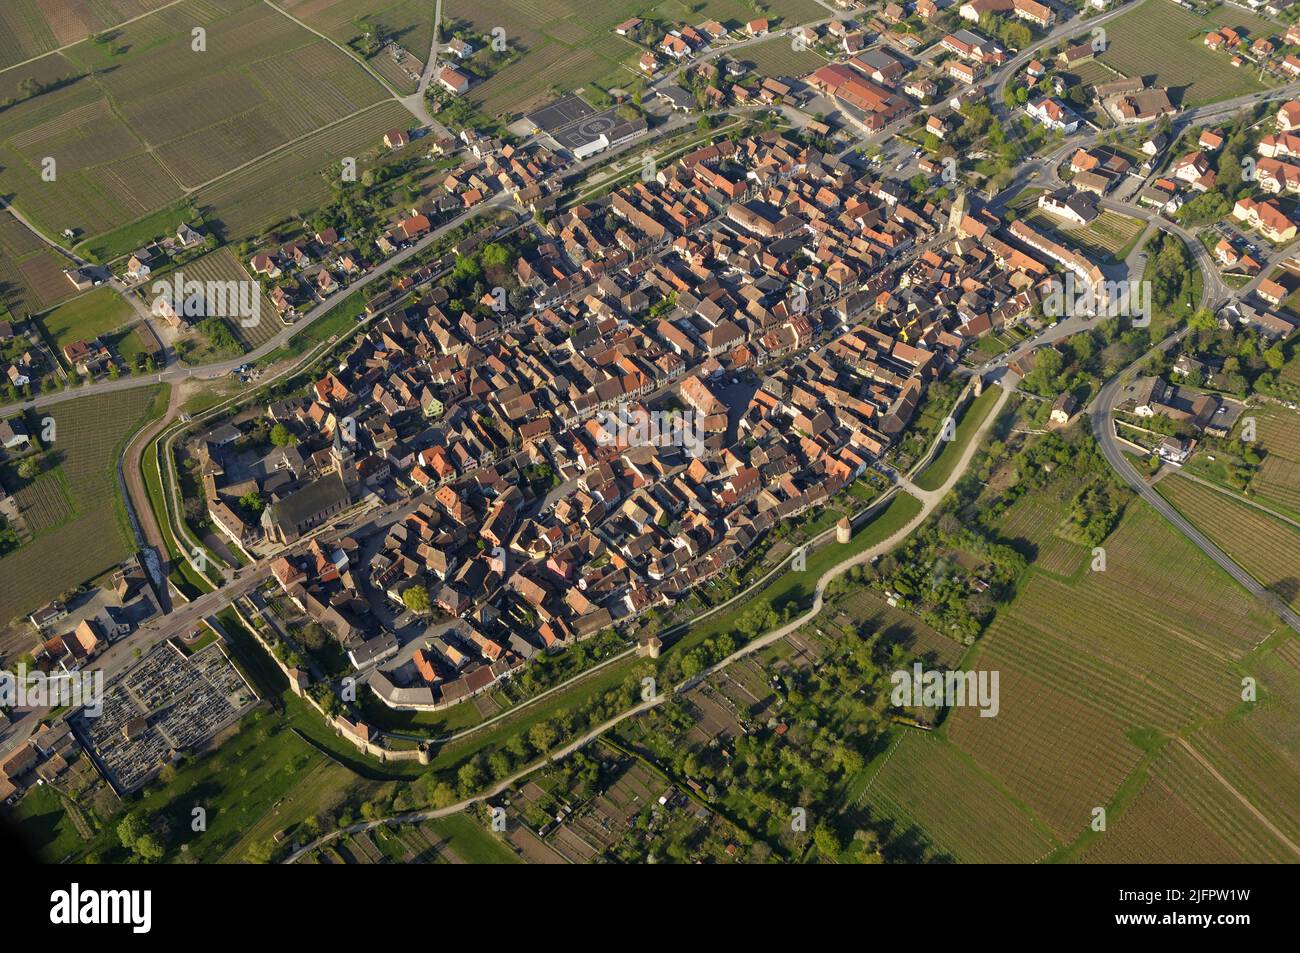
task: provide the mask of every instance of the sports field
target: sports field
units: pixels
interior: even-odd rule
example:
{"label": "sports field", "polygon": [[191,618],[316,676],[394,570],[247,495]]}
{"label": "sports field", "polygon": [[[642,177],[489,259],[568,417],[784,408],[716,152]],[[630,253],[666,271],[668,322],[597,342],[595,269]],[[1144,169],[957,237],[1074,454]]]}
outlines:
{"label": "sports field", "polygon": [[[28,424],[36,424],[34,433],[42,433],[44,417],[54,420],[54,440],[48,443],[45,471],[14,493],[34,538],[0,560],[0,619],[7,620],[31,612],[59,594],[109,570],[136,548],[120,497],[116,463],[127,438],[158,410],[154,402],[160,395],[159,387],[143,387],[91,397],[84,397],[56,405]],[[7,470],[3,479],[11,487],[16,476]]]}
{"label": "sports field", "polygon": [[1168,87],[1171,101],[1180,108],[1189,108],[1243,95],[1266,88],[1257,80],[1257,70],[1231,67],[1229,53],[1210,51],[1204,44],[1204,35],[1219,26],[1231,26],[1245,31],[1249,39],[1276,34],[1277,26],[1254,16],[1239,6],[1218,6],[1203,17],[1165,0],[1146,0],[1140,6],[1104,25],[1109,43],[1100,60],[1129,77],[1144,77],[1153,85]]}
{"label": "sports field", "polygon": [[[185,0],[113,32],[109,42],[88,40],[62,52],[0,74],[0,96],[12,88],[22,100],[0,113],[0,190],[51,237],[73,229],[79,241],[112,230],[174,204],[193,191],[258,158],[348,118],[390,97],[389,91],[352,58],[269,5],[248,0]],[[22,81],[37,73],[44,90],[22,99]],[[199,43],[191,31],[206,30]]]}

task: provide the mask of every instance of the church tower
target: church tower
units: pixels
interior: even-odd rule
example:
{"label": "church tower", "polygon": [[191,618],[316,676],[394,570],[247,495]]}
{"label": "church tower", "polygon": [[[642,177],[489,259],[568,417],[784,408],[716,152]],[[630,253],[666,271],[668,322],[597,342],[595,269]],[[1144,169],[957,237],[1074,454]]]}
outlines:
{"label": "church tower", "polygon": [[336,426],[331,451],[331,457],[335,470],[341,476],[350,498],[355,498],[357,494],[358,476],[354,453],[349,446],[345,444],[342,438],[342,426]]}

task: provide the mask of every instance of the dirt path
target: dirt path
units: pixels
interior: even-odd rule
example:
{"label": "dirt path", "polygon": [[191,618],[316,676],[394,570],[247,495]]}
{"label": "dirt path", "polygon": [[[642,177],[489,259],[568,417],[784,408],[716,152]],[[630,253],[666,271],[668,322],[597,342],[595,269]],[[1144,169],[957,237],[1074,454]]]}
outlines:
{"label": "dirt path", "polygon": [[1178,738],[1179,743],[1193,758],[1201,766],[1219,783],[1254,817],[1298,857],[1300,857],[1300,848],[1293,842],[1243,795],[1224,778],[1203,755],[1199,752],[1184,738]]}
{"label": "dirt path", "polygon": [[1012,393],[1010,389],[1000,388],[999,398],[971,437],[951,474],[939,488],[931,491],[922,490],[905,480],[908,489],[921,503],[921,509],[909,522],[885,539],[828,569],[816,582],[813,606],[802,615],[765,635],[752,640],[731,655],[678,686],[675,691],[685,691],[731,664],[788,636],[817,617],[823,608],[825,590],[832,580],[848,571],[896,548],[930,516],[965,472]]}

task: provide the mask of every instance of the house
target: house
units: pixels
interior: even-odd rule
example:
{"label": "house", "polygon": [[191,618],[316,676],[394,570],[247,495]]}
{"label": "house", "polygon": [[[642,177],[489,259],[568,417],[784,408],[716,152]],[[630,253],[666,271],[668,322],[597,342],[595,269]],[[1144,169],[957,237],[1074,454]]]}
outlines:
{"label": "house", "polygon": [[1174,179],[1190,185],[1200,191],[1207,191],[1214,186],[1216,176],[1208,158],[1202,151],[1197,151],[1188,154],[1176,160],[1172,169],[1172,175]]}
{"label": "house", "polygon": [[445,66],[438,72],[438,82],[444,88],[455,95],[461,95],[468,91],[471,85],[471,80],[469,76],[460,70],[452,66]]}
{"label": "house", "polygon": [[408,133],[402,130],[393,129],[386,133],[384,137],[384,145],[390,149],[398,149],[404,147],[410,143],[410,137]]}
{"label": "house", "polygon": [[24,451],[30,448],[30,437],[22,417],[16,417],[11,419],[0,421],[0,446],[9,451]]}
{"label": "house", "polygon": [[1029,21],[1040,27],[1047,28],[1054,22],[1055,16],[1050,7],[1034,0],[969,0],[961,5],[958,12],[961,17],[973,23],[978,23],[982,15],[986,13],[1012,16]]}
{"label": "house", "polygon": [[186,223],[181,223],[178,227],[176,234],[176,239],[182,248],[191,248],[203,243],[204,239],[203,235]]}
{"label": "house", "polygon": [[636,34],[644,22],[639,18],[633,17],[616,26],[614,30],[617,36],[627,37]]}
{"label": "house", "polygon": [[255,275],[262,276],[272,279],[282,277],[282,271],[274,259],[268,254],[257,254],[250,261],[250,268]]}
{"label": "house", "polygon": [[1071,134],[1077,130],[1080,121],[1078,117],[1071,109],[1052,97],[1046,97],[1026,105],[1025,110],[1028,115],[1047,128],[1067,134]]}
{"label": "house", "polygon": [[470,43],[458,37],[452,39],[446,46],[447,51],[453,53],[458,59],[463,60],[473,55],[475,49]]}
{"label": "house", "polygon": [[1216,152],[1223,146],[1225,139],[1223,133],[1219,130],[1203,129],[1198,140],[1198,145],[1200,149],[1210,153]]}
{"label": "house", "polygon": [[1237,200],[1233,210],[1234,218],[1254,228],[1258,228],[1265,237],[1276,243],[1288,242],[1296,237],[1297,227],[1280,208],[1268,200],[1258,201],[1245,197]]}
{"label": "house", "polygon": [[958,61],[953,61],[948,64],[948,74],[950,78],[957,80],[968,85],[975,83],[979,75],[979,66],[975,64]]}
{"label": "house", "polygon": [[1062,425],[1067,424],[1079,409],[1079,401],[1071,392],[1067,391],[1057,397],[1053,405],[1050,415],[1051,422]]}
{"label": "house", "polygon": [[1285,103],[1280,107],[1276,117],[1276,127],[1279,132],[1290,132],[1300,129],[1300,101],[1292,100]]}
{"label": "house", "polygon": [[1293,54],[1287,54],[1284,58],[1281,64],[1282,71],[1292,76],[1300,76],[1300,58]]}
{"label": "house", "polygon": [[757,18],[748,22],[745,29],[747,34],[752,37],[758,37],[765,36],[769,30],[769,20],[766,18]]}
{"label": "house", "polygon": [[1055,191],[1042,193],[1037,201],[1038,208],[1079,225],[1085,225],[1096,219],[1100,214],[1097,197],[1093,192],[1081,191],[1071,187],[1066,187]]}
{"label": "house", "polygon": [[146,259],[142,259],[138,253],[131,256],[127,264],[126,277],[133,281],[141,281],[147,278],[152,273],[152,268]]}

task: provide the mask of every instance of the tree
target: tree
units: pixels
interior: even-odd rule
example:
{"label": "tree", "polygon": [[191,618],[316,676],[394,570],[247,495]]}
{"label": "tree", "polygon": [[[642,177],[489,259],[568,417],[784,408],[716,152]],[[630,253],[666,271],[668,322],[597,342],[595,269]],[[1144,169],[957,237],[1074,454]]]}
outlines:
{"label": "tree", "polygon": [[165,853],[164,847],[155,834],[150,832],[142,835],[137,839],[134,845],[134,850],[137,855],[147,862],[155,862],[161,860]]}
{"label": "tree", "polygon": [[402,595],[403,604],[411,611],[419,615],[425,615],[431,612],[432,606],[427,587],[420,585],[414,585],[407,588]]}
{"label": "tree", "polygon": [[240,505],[252,513],[258,513],[264,508],[265,502],[258,491],[251,491],[240,498]]}
{"label": "tree", "polygon": [[29,457],[22,460],[18,467],[18,474],[23,480],[30,480],[37,476],[41,471],[41,463],[39,458],[35,457]]}
{"label": "tree", "polygon": [[278,447],[293,446],[298,442],[296,436],[282,423],[278,423],[271,429],[270,438],[273,444]]}
{"label": "tree", "polygon": [[134,813],[126,816],[118,825],[117,832],[120,843],[128,849],[134,850],[137,841],[147,833],[147,826],[141,815]]}

